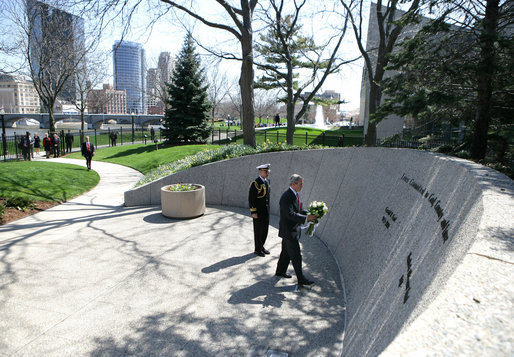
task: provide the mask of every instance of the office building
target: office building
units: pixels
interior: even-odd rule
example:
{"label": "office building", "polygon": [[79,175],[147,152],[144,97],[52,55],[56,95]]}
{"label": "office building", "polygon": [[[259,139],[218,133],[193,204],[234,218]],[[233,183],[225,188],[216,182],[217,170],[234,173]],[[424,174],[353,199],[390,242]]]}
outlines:
{"label": "office building", "polygon": [[127,107],[126,90],[115,90],[111,84],[103,84],[103,89],[99,89],[90,91],[88,99],[88,112],[91,114],[127,114]]}
{"label": "office building", "polygon": [[169,52],[161,52],[159,56],[157,69],[158,73],[158,82],[162,85],[169,82],[171,79],[174,66],[174,59]]}
{"label": "office building", "polygon": [[114,90],[126,90],[127,114],[146,114],[146,74],[145,51],[139,43],[124,41],[116,41],[113,46]]}
{"label": "office building", "polygon": [[40,99],[33,85],[32,81],[27,80],[20,76],[0,75],[0,112],[2,109],[4,113],[8,113],[35,114],[40,112]]}
{"label": "office building", "polygon": [[[378,46],[380,39],[380,34],[376,15],[377,7],[376,3],[370,2],[368,30],[367,34],[366,49],[370,57],[373,69],[375,68],[377,58]],[[405,118],[394,115],[389,115],[379,122],[376,127],[377,139],[382,139],[391,136],[402,133],[404,125]],[[361,85],[360,108],[359,121],[360,125],[364,125],[364,134],[366,134],[369,120],[369,101],[370,89],[367,69],[364,64]],[[406,26],[400,34],[396,42],[397,46],[407,37],[411,37],[429,20],[426,18],[422,18],[420,23]],[[398,74],[396,71],[386,70],[384,74],[384,79]],[[395,13],[395,19],[400,18],[405,12],[397,9]],[[383,94],[381,102],[386,98]],[[385,11],[384,5],[382,10]]]}
{"label": "office building", "polygon": [[[27,0],[27,12],[30,34],[29,38],[30,60],[35,78],[41,78],[45,86],[52,86],[53,91],[64,82],[58,96],[62,100],[73,102],[78,98],[77,84],[72,74],[82,64],[85,53],[84,19],[57,8],[36,0]],[[38,75],[42,71],[44,76]]]}

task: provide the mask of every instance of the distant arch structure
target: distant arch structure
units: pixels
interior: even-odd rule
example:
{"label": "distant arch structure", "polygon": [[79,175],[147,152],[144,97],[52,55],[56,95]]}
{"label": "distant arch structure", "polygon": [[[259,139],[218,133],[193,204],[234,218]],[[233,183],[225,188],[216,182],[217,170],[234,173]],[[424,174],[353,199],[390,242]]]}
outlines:
{"label": "distant arch structure", "polygon": [[[108,124],[109,121],[114,121],[115,124],[132,124],[133,121],[136,127],[147,127],[150,125],[160,125],[163,117],[162,115],[142,115],[120,114],[86,114],[84,117],[85,122],[89,128],[98,128],[103,124]],[[9,113],[4,115],[3,113],[6,127],[12,128],[14,123],[23,119],[30,119],[37,120],[40,124],[40,128],[49,128],[49,115],[44,113],[40,114],[25,114]],[[54,114],[54,118],[56,122],[63,120],[73,122],[80,122],[81,118],[80,114]]]}

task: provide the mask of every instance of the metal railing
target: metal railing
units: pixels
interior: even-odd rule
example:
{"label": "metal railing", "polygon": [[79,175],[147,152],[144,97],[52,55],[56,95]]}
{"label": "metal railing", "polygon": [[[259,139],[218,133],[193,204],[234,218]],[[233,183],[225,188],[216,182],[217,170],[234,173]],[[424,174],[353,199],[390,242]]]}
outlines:
{"label": "metal railing", "polygon": [[[293,141],[294,145],[318,145],[334,147],[363,146],[363,138],[359,136],[339,135],[331,135],[324,132],[315,135],[305,131],[305,134],[293,134]],[[211,133],[211,143],[215,144],[224,145],[237,142],[238,143],[242,143],[243,139],[243,131],[217,128],[219,129],[213,129]],[[286,133],[278,131],[271,131],[263,130],[256,133],[256,140],[257,144],[268,142],[279,144],[287,141]]]}
{"label": "metal railing", "polygon": [[[68,132],[61,130],[58,133],[60,141],[60,150],[59,154],[64,154],[71,151],[76,151],[81,148],[81,141],[82,137],[89,136],[91,141],[98,147],[103,146],[111,146],[137,143],[152,143],[152,138],[151,131],[146,128],[124,128],[120,126],[119,128],[98,129],[86,130],[83,133],[81,130],[70,132],[72,139],[67,139]],[[20,142],[25,135],[17,134],[8,136],[2,135],[2,139],[0,143],[0,154],[4,161],[11,160],[16,160],[23,159],[23,152],[19,145]],[[161,143],[162,139],[160,130],[156,130],[154,134],[154,140]],[[43,139],[44,132],[50,133],[46,129],[40,136],[40,151],[44,153]],[[31,157],[35,147],[30,147]],[[71,150],[68,145],[67,140],[71,141]],[[110,135],[116,133],[116,140]]]}

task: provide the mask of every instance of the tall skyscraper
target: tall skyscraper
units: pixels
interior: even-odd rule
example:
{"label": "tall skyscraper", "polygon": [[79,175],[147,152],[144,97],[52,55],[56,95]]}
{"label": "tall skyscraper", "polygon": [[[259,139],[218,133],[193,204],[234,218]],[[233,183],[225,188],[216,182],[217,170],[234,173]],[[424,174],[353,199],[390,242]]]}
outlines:
{"label": "tall skyscraper", "polygon": [[171,78],[174,65],[174,60],[170,53],[168,52],[161,52],[159,56],[158,63],[158,82],[165,83],[165,82],[169,82]]}
{"label": "tall skyscraper", "polygon": [[62,85],[58,97],[70,102],[76,100],[78,95],[77,85],[73,75],[74,71],[82,65],[85,53],[84,19],[49,5],[41,1],[33,0],[27,0],[27,13],[29,25],[29,56],[34,76],[46,86],[54,90]]}
{"label": "tall skyscraper", "polygon": [[119,90],[125,90],[127,98],[127,112],[137,114],[145,114],[146,110],[146,70],[145,51],[139,43],[124,41],[116,41],[113,46],[114,89]]}

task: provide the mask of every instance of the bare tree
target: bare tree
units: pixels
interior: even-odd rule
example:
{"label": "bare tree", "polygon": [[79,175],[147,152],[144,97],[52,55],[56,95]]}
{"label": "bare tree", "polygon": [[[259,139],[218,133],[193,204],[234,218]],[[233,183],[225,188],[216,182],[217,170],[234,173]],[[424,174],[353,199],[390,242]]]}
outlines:
{"label": "bare tree", "polygon": [[[337,56],[342,41],[346,33],[347,19],[343,23],[342,28],[335,30],[325,43],[319,44],[315,43],[313,36],[306,36],[301,33],[301,13],[307,0],[294,0],[293,4],[287,3],[283,0],[269,0],[270,7],[263,10],[263,21],[268,25],[266,34],[260,36],[260,42],[256,47],[257,51],[263,58],[264,62],[257,63],[259,69],[264,69],[265,73],[258,82],[259,87],[268,89],[273,88],[280,88],[285,94],[285,100],[287,111],[287,143],[293,145],[295,125],[307,111],[310,103],[321,88],[329,75],[338,71],[343,65],[356,60],[344,61]],[[295,116],[295,110],[298,101],[302,102],[301,106]],[[292,12],[287,14],[286,5],[292,6]],[[301,70],[305,74],[303,80],[299,75]],[[335,38],[336,44],[331,47],[331,43]],[[307,88],[312,88],[310,92],[306,92]]]}
{"label": "bare tree", "polygon": [[15,36],[18,42],[10,49],[21,56],[28,67],[29,75],[44,107],[48,111],[50,120],[50,131],[55,132],[54,106],[59,96],[68,101],[76,98],[77,90],[73,77],[76,70],[87,52],[96,42],[92,39],[87,45],[85,40],[84,23],[82,19],[62,10],[42,2],[34,0],[23,0],[4,3],[4,12],[18,32]]}
{"label": "bare tree", "polygon": [[[345,11],[343,12],[345,17],[349,17],[350,21],[358,47],[364,59],[369,91],[368,111],[370,116],[367,127],[366,146],[376,146],[376,122],[372,119],[381,102],[382,96],[381,83],[384,78],[385,69],[389,60],[389,56],[393,51],[400,35],[405,26],[417,15],[423,2],[422,0],[405,1],[389,0],[386,4],[381,0],[377,0],[376,5],[372,4],[369,15],[371,20],[376,21],[377,30],[379,33],[379,40],[376,46],[366,47],[362,25],[363,21],[363,7],[370,2],[364,0],[339,0]],[[399,4],[408,5],[408,9],[400,15]]]}
{"label": "bare tree", "polygon": [[85,122],[84,116],[86,110],[88,107],[88,100],[91,91],[106,78],[107,72],[105,66],[106,60],[100,56],[95,56],[90,54],[76,69],[73,75],[77,88],[77,97],[72,102],[80,113],[81,117],[81,144],[84,140]]}
{"label": "bare tree", "polygon": [[277,99],[278,95],[277,91],[267,90],[261,90],[257,89],[255,92],[255,109],[256,115],[259,119],[259,125],[262,121],[262,118],[267,117],[273,117],[277,113],[278,109],[278,104]]}
{"label": "bare tree", "polygon": [[214,66],[206,69],[207,77],[209,84],[208,92],[209,98],[212,104],[211,113],[212,120],[214,120],[216,116],[219,105],[227,98],[230,90],[229,81],[226,73],[219,72],[219,64]]}
{"label": "bare tree", "polygon": [[229,98],[231,117],[233,120],[237,118],[240,120],[242,117],[243,110],[243,106],[242,97],[240,92],[241,90],[240,86],[238,86],[234,83],[233,87],[232,85],[233,90],[230,90],[227,94],[228,98]]}
{"label": "bare tree", "polygon": [[[253,16],[258,0],[240,0],[240,8],[226,0],[211,0],[210,3],[217,4],[219,9],[227,16],[224,20],[218,21],[219,17],[212,10],[207,2],[202,0],[201,5],[196,2],[188,0],[173,1],[169,0],[157,0],[168,7],[162,11],[166,14],[171,8],[177,10],[211,28],[222,30],[231,35],[239,42],[241,49],[241,54],[239,58],[233,55],[228,57],[242,61],[239,83],[241,90],[243,129],[244,143],[255,147],[254,108],[254,99],[253,95],[254,81],[253,48]],[[107,13],[114,13],[113,17],[121,17],[124,21],[124,27],[128,27],[131,19],[137,8],[144,1],[138,0],[105,0],[101,1],[85,0],[68,0],[79,6],[85,11],[96,11],[100,22],[105,22]]]}

